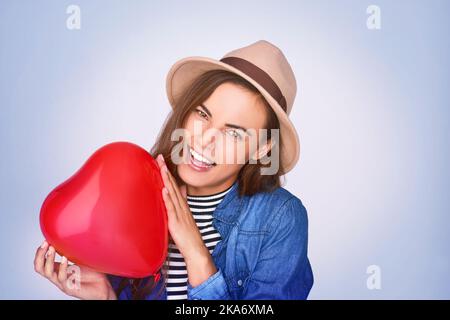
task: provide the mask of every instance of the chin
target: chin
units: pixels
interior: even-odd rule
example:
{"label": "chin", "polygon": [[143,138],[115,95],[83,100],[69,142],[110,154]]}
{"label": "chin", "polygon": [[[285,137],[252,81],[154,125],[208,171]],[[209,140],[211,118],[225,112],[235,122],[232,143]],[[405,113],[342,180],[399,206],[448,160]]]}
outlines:
{"label": "chin", "polygon": [[178,175],[185,184],[196,187],[205,187],[210,185],[211,183],[210,178],[206,176],[209,173],[200,173],[196,172],[190,168],[187,164],[179,164],[177,170]]}

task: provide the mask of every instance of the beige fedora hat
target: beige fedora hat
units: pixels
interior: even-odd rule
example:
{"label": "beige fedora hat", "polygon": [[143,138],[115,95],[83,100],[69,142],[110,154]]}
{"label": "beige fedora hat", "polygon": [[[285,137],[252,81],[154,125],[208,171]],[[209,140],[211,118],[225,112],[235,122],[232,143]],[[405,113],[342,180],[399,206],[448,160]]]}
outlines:
{"label": "beige fedora hat", "polygon": [[289,120],[289,115],[292,109],[297,89],[296,80],[292,69],[286,58],[280,49],[266,40],[260,40],[247,46],[231,51],[218,60],[206,57],[194,56],[184,58],[176,62],[169,71],[166,80],[166,87],[168,98],[172,108],[176,106],[178,99],[196,78],[205,72],[212,70],[226,70],[234,73],[244,78],[257,88],[275,111],[280,123],[280,133],[282,144],[281,148],[280,161],[283,168],[282,174],[289,172],[298,161],[300,153],[300,144],[298,135],[293,123]]}

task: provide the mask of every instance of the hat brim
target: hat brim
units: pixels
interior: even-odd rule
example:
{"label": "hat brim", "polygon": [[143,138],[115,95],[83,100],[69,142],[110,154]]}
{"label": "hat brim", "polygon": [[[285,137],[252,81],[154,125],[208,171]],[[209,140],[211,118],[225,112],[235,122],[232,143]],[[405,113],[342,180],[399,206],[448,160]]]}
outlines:
{"label": "hat brim", "polygon": [[220,61],[205,57],[194,56],[181,59],[174,64],[169,71],[166,78],[166,91],[170,103],[173,109],[179,98],[190,84],[199,76],[205,72],[212,70],[226,70],[234,73],[245,79],[257,88],[271,106],[276,114],[280,122],[281,150],[280,160],[284,169],[281,174],[286,174],[295,166],[299,159],[300,153],[300,141],[296,129],[285,112],[274,98],[260,85],[250,77],[236,68]]}

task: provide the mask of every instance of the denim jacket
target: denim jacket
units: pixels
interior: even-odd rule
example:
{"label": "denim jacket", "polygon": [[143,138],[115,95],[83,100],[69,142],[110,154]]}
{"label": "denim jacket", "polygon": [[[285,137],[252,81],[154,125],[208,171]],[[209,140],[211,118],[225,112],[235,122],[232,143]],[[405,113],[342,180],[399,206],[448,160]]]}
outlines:
{"label": "denim jacket", "polygon": [[[308,240],[308,223],[307,212],[300,199],[281,187],[270,193],[258,193],[251,196],[238,197],[238,181],[236,181],[230,190],[216,208],[213,214],[213,225],[223,238],[216,246],[212,253],[217,272],[195,288],[188,283],[187,291],[189,300],[201,300],[230,299],[234,300],[249,299],[306,299],[313,284],[313,274],[307,254]],[[130,289],[128,285],[118,299],[130,299]],[[119,277],[109,276],[113,287],[117,285]],[[161,278],[154,293],[163,285]],[[150,294],[146,299],[155,299],[154,294]],[[165,291],[159,299],[166,299]]]}

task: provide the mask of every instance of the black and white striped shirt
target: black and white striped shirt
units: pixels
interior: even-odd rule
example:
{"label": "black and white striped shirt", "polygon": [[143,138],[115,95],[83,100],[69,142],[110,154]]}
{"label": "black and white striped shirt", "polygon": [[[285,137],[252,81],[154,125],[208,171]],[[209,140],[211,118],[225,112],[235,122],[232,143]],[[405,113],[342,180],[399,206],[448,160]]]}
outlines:
{"label": "black and white striped shirt", "polygon": [[[210,253],[213,251],[217,243],[221,240],[221,236],[215,229],[212,224],[213,218],[213,213],[215,209],[232,187],[232,186],[221,192],[210,195],[194,196],[187,195],[187,201],[196,223],[196,224],[200,231],[204,242]],[[187,283],[188,279],[185,261],[175,244],[169,244],[168,257],[168,261],[166,261],[167,273],[167,280],[166,287],[168,300],[180,300],[187,299]]]}

